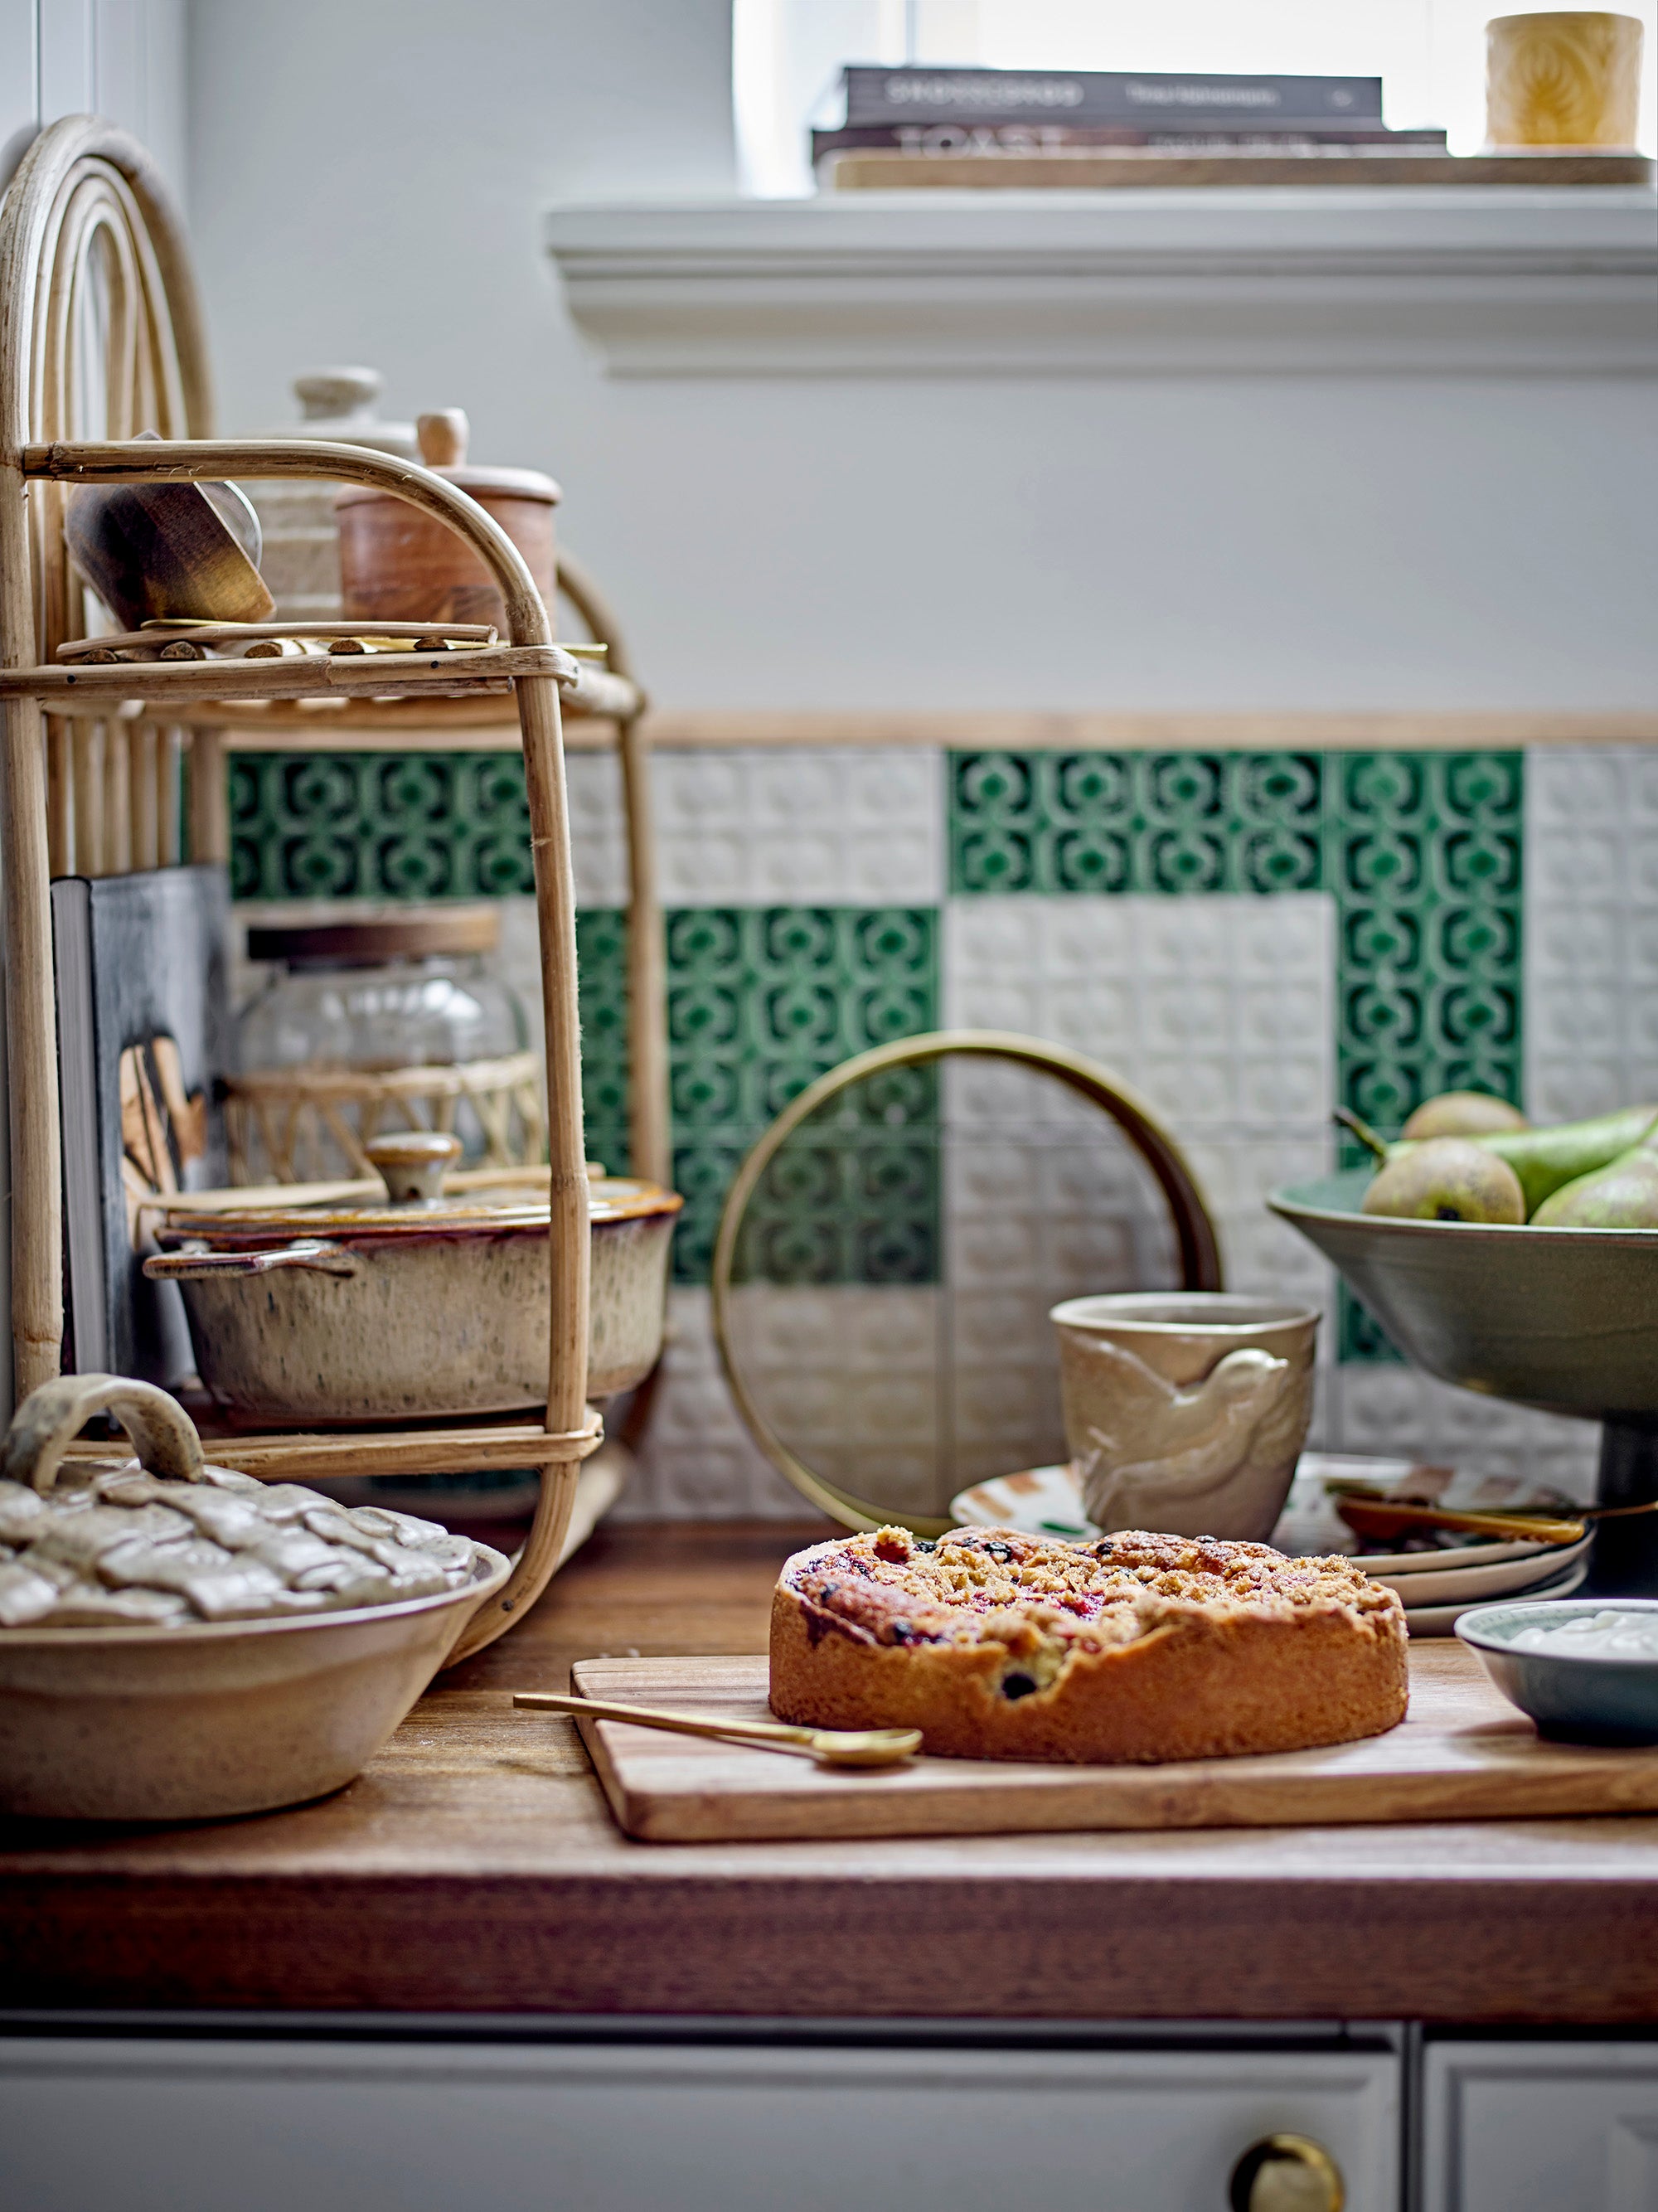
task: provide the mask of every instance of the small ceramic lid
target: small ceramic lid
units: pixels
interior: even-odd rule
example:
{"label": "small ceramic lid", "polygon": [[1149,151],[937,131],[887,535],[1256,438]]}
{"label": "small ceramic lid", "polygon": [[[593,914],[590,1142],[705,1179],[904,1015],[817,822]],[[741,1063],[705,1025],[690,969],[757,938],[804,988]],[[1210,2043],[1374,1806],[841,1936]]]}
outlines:
{"label": "small ceramic lid", "polygon": [[[513,1231],[546,1235],[550,1218],[548,1170],[474,1171],[444,1184],[461,1152],[460,1140],[442,1132],[400,1132],[373,1140],[364,1149],[386,1188],[384,1198],[335,1195],[309,1201],[297,1190],[294,1203],[184,1209],[171,1205],[160,1238],[168,1244],[199,1240],[216,1250],[264,1249],[301,1237],[339,1239],[503,1234]],[[677,1213],[684,1201],[678,1194],[641,1179],[600,1176],[588,1182],[589,1218],[597,1224]]]}
{"label": "small ceramic lid", "polygon": [[[448,409],[419,416],[416,428],[421,459],[428,467],[472,495],[495,494],[557,505],[562,495],[553,478],[540,471],[512,468],[467,466],[465,462],[471,427],[464,410]],[[343,486],[335,495],[338,508],[394,496],[374,487]]]}

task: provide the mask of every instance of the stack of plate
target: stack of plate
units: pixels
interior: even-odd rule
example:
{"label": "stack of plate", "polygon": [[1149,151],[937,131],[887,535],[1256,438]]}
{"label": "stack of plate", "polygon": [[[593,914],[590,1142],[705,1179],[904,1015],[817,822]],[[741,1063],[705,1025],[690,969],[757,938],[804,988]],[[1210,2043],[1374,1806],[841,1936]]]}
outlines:
{"label": "stack of plate", "polygon": [[[1366,1572],[1400,1592],[1412,1635],[1448,1635],[1460,1614],[1474,1605],[1523,1594],[1533,1601],[1570,1597],[1588,1576],[1590,1535],[1566,1547],[1529,1541],[1495,1541],[1457,1532],[1435,1530],[1418,1550],[1369,1552],[1338,1515],[1332,1483],[1358,1481],[1397,1498],[1454,1508],[1570,1513],[1571,1502],[1515,1478],[1419,1466],[1405,1461],[1309,1453],[1303,1455],[1286,1505],[1271,1540],[1290,1556],[1343,1554],[1359,1559]],[[1085,1514],[1074,1469],[1068,1462],[996,1478],[960,1492],[950,1506],[958,1523],[1080,1540],[1100,1534]]]}

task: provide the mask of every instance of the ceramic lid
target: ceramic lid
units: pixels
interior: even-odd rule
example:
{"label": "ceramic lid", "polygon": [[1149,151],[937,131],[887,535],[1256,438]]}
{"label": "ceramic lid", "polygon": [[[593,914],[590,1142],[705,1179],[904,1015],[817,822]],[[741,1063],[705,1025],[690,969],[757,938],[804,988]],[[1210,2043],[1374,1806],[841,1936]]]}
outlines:
{"label": "ceramic lid", "polygon": [[[463,409],[448,409],[419,416],[416,428],[421,458],[426,466],[472,495],[501,494],[556,505],[562,495],[556,481],[541,471],[513,468],[468,466],[465,462],[471,426]],[[336,507],[345,507],[395,496],[381,489],[344,485],[336,494]]]}
{"label": "ceramic lid", "polygon": [[376,1507],[348,1508],[293,1483],[265,1483],[235,1471],[203,1464],[191,1479],[175,1480],[149,1473],[137,1460],[102,1459],[62,1466],[46,1493],[23,1481],[0,1479],[0,1635],[7,1629],[171,1628],[375,1609],[459,1590],[494,1553],[433,1522]]}
{"label": "ceramic lid", "polygon": [[[363,1185],[308,1200],[299,1189],[288,1203],[169,1205],[160,1239],[168,1244],[198,1240],[219,1250],[265,1248],[301,1237],[398,1238],[547,1232],[550,1222],[549,1170],[531,1168],[448,1175],[461,1150],[459,1139],[440,1133],[407,1132],[375,1139],[364,1148],[386,1187],[385,1197],[376,1200]],[[677,1213],[684,1202],[678,1194],[641,1179],[602,1176],[589,1181],[589,1217],[596,1224]]]}

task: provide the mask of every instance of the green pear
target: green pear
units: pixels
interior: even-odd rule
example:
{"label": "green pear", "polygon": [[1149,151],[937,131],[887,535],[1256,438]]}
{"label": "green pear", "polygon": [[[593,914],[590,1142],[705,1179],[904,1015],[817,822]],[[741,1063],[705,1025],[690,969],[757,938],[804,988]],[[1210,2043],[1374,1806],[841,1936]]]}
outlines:
{"label": "green pear", "polygon": [[[1465,1139],[1508,1164],[1520,1180],[1527,1218],[1555,1191],[1606,1166],[1640,1144],[1658,1126],[1658,1106],[1643,1103],[1576,1122],[1546,1127],[1497,1130],[1469,1134]],[[1384,1168],[1417,1151],[1418,1140],[1385,1142],[1355,1115],[1345,1108],[1337,1109],[1335,1118],[1375,1154]]]}
{"label": "green pear", "polygon": [[1658,1146],[1650,1140],[1631,1149],[1609,1164],[1562,1187],[1546,1200],[1533,1216],[1533,1225],[1548,1227],[1658,1229]]}
{"label": "green pear", "polygon": [[1525,1115],[1503,1099],[1479,1091],[1453,1091],[1433,1097],[1418,1106],[1402,1127],[1401,1141],[1423,1140],[1440,1137],[1479,1135],[1528,1129],[1530,1126]]}
{"label": "green pear", "polygon": [[1418,1220],[1519,1224],[1527,1218],[1521,1182],[1513,1168],[1471,1139],[1445,1136],[1417,1143],[1381,1169],[1363,1194],[1363,1211],[1368,1214]]}
{"label": "green pear", "polygon": [[1641,1143],[1658,1121],[1658,1106],[1641,1104],[1573,1123],[1490,1134],[1473,1139],[1514,1168],[1524,1192],[1528,1218],[1553,1192],[1609,1164]]}

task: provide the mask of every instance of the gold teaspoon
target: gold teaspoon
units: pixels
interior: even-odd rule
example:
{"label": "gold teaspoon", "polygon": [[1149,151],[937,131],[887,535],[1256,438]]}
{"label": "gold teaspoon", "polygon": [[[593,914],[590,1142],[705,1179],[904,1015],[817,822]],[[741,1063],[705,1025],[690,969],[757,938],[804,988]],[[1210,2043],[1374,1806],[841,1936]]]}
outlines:
{"label": "gold teaspoon", "polygon": [[734,1741],[787,1753],[803,1753],[827,1766],[878,1767],[895,1765],[918,1751],[923,1740],[920,1730],[896,1729],[847,1731],[814,1729],[771,1722],[713,1719],[701,1716],[557,1693],[516,1692],[513,1706],[563,1713],[580,1718],[617,1720],[636,1725],[705,1737]]}

